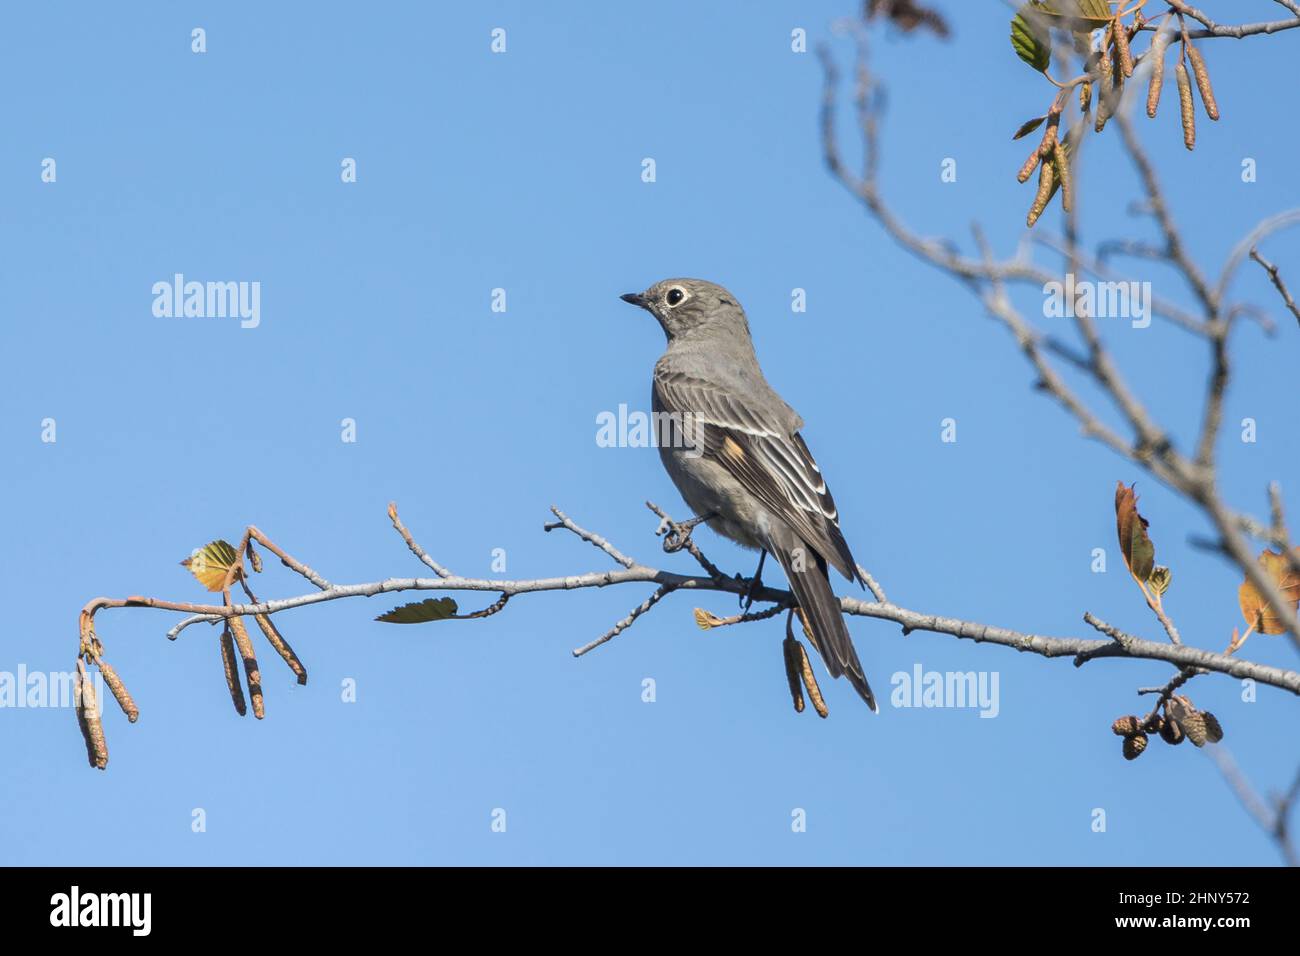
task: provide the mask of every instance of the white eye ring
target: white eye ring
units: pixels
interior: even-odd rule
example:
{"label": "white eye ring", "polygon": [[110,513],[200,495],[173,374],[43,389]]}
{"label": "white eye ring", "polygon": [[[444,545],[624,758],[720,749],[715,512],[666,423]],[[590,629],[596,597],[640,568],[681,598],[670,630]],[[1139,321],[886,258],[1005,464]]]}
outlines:
{"label": "white eye ring", "polygon": [[[674,308],[686,300],[688,296],[685,290],[679,287],[674,287],[669,289],[665,296],[665,302],[670,308]],[[676,299],[673,298],[676,294]]]}

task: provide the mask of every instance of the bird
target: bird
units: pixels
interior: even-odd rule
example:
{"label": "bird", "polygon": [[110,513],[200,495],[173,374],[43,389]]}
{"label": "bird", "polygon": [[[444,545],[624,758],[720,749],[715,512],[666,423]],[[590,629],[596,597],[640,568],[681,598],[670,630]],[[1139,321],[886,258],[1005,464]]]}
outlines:
{"label": "bird", "polygon": [[769,385],[758,362],[746,315],[735,296],[721,286],[698,278],[663,279],[642,292],[622,294],[622,300],[646,310],[659,322],[668,343],[653,369],[651,410],[660,426],[657,443],[663,465],[695,517],[684,525],[688,531],[699,523],[746,548],[761,552],[758,575],[768,552],[780,562],[815,648],[832,678],[845,677],[874,713],[878,708],[830,582],[829,567],[865,588],[866,581],[841,531],[838,512],[827,483],[802,436],[803,418]]}

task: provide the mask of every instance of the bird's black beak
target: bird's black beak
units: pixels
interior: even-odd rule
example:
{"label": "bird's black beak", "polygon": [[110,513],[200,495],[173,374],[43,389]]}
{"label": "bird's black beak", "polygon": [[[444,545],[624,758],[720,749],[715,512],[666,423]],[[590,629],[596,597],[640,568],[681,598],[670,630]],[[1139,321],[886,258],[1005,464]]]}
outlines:
{"label": "bird's black beak", "polygon": [[619,298],[628,303],[640,307],[645,308],[646,303],[643,295],[639,293],[628,293],[623,295]]}

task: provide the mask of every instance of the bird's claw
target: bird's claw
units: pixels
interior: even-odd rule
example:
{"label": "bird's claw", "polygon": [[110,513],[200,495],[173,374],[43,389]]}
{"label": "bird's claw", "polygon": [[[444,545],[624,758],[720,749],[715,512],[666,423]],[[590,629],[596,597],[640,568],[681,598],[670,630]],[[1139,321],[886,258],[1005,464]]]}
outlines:
{"label": "bird's claw", "polygon": [[704,522],[711,519],[714,515],[703,515],[694,517],[684,522],[678,523],[671,522],[665,519],[656,533],[664,534],[663,551],[667,553],[675,553],[686,547],[690,542],[691,536],[695,527]]}

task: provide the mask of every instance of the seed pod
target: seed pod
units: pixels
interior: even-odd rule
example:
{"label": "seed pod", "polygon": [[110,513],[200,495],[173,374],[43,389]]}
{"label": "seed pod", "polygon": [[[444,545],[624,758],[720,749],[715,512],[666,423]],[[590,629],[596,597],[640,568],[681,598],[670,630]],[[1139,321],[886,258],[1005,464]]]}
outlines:
{"label": "seed pod", "polygon": [[1163,85],[1164,61],[1170,35],[1162,31],[1158,31],[1153,40],[1147,56],[1152,58],[1152,67],[1147,96],[1147,115],[1153,119],[1156,115]]}
{"label": "seed pod", "polygon": [[1187,52],[1192,65],[1192,70],[1196,80],[1197,87],[1202,99],[1206,114],[1213,121],[1219,120],[1220,115],[1212,88],[1206,65],[1199,50],[1189,43],[1187,47]]}
{"label": "seed pod", "polygon": [[241,618],[230,617],[228,623],[243,662],[254,714],[257,719],[263,719],[265,715],[263,695],[260,677],[260,669],[250,640]]}
{"label": "seed pod", "polygon": [[114,669],[107,662],[100,660],[97,666],[107,685],[130,723],[137,722],[139,714],[138,708],[126,687]]}
{"label": "seed pod", "polygon": [[239,680],[233,641],[229,627],[225,627],[221,636],[220,647],[222,660],[226,680],[233,704],[240,717],[246,715],[246,704],[242,688]]}
{"label": "seed pod", "polygon": [[1185,735],[1181,727],[1176,721],[1171,718],[1166,718],[1159,732],[1162,739],[1167,743],[1171,745],[1179,745],[1183,740]]}
{"label": "seed pod", "polygon": [[801,667],[797,642],[793,637],[787,637],[783,642],[783,653],[789,688],[794,708],[797,713],[802,713],[805,708],[802,686]]}
{"label": "seed pod", "polygon": [[1117,718],[1113,723],[1111,728],[1113,733],[1120,736],[1132,736],[1138,733],[1140,729],[1138,716],[1128,715]]}
{"label": "seed pod", "polygon": [[1053,163],[1043,162],[1040,168],[1038,190],[1027,216],[1027,226],[1032,228],[1045,209],[1054,191],[1056,180]]}
{"label": "seed pod", "polygon": [[1202,716],[1206,730],[1206,735],[1208,742],[1217,743],[1223,739],[1223,730],[1217,718],[1211,712],[1202,712]]}
{"label": "seed pod", "polygon": [[1082,113],[1086,114],[1091,110],[1092,90],[1092,85],[1090,81],[1085,81],[1080,85],[1079,102],[1079,108]]}
{"label": "seed pod", "polygon": [[1130,78],[1133,74],[1133,62],[1128,37],[1127,29],[1117,17],[1112,24],[1112,30],[1116,59],[1123,76]]}
{"label": "seed pod", "polygon": [[1142,728],[1144,732],[1150,735],[1162,732],[1165,721],[1159,713],[1155,713],[1145,722]]}
{"label": "seed pod", "polygon": [[87,755],[91,768],[105,770],[108,762],[108,753],[95,693],[82,660],[78,658],[75,684],[76,702],[76,715],[87,749]]}
{"label": "seed pod", "polygon": [[1128,760],[1134,760],[1146,749],[1148,738],[1143,732],[1130,737],[1126,737],[1123,743],[1123,755]]}
{"label": "seed pod", "polygon": [[1185,146],[1189,151],[1195,148],[1195,117],[1190,80],[1185,64],[1180,60],[1176,68],[1176,75],[1179,92],[1181,116]]}

